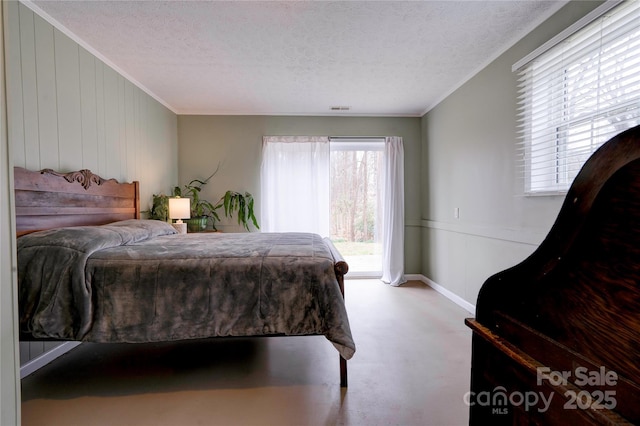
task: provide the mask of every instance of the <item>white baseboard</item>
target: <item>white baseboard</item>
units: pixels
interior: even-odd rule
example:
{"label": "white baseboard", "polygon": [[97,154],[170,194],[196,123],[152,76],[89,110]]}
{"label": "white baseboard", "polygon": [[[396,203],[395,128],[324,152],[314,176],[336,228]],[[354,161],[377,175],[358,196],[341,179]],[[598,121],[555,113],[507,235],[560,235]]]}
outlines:
{"label": "white baseboard", "polygon": [[20,375],[21,379],[31,374],[54,360],[64,354],[81,344],[81,342],[65,342],[49,351],[48,351],[29,361],[24,365],[20,367]]}
{"label": "white baseboard", "polygon": [[380,279],[382,275],[381,272],[349,272],[345,277],[345,279]]}
{"label": "white baseboard", "polygon": [[465,300],[461,297],[442,286],[434,282],[428,278],[423,275],[419,274],[410,274],[404,276],[409,280],[413,280],[420,281],[431,287],[433,289],[472,314],[475,315],[476,306],[472,304]]}

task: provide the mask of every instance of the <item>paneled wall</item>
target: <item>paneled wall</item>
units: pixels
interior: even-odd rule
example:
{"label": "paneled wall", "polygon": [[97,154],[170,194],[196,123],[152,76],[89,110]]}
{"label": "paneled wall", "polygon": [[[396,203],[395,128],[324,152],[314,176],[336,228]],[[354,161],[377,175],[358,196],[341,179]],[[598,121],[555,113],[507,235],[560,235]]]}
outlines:
{"label": "paneled wall", "polygon": [[[16,425],[21,424],[20,393],[20,385],[18,369],[18,360],[15,342],[17,341],[17,315],[15,311],[16,302],[15,277],[15,253],[13,234],[13,224],[11,220],[11,174],[7,135],[4,60],[4,48],[0,43],[0,266],[0,331],[0,425]],[[0,3],[0,35],[4,27],[4,9]]]}
{"label": "paneled wall", "polygon": [[[106,178],[115,178],[121,181],[140,180],[142,208],[149,204],[153,193],[166,192],[177,183],[177,116],[164,106],[21,3],[10,1],[5,4],[9,22],[5,30],[9,145],[14,165],[36,170],[47,168],[63,171],[69,171],[87,168]],[[47,343],[21,344],[21,363],[27,362],[55,345]]]}

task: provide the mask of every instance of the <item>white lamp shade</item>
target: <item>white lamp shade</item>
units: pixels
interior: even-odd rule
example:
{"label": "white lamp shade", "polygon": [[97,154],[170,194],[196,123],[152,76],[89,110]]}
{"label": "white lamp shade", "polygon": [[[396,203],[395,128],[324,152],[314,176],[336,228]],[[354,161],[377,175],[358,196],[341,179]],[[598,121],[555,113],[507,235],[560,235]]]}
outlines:
{"label": "white lamp shade", "polygon": [[190,219],[190,198],[184,198],[176,197],[174,198],[169,198],[169,215],[170,219]]}

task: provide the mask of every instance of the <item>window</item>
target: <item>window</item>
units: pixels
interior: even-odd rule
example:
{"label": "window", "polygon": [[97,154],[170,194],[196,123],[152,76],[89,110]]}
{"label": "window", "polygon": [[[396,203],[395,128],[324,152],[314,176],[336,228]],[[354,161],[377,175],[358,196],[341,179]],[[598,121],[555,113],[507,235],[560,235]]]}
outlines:
{"label": "window", "polygon": [[526,59],[513,66],[519,73],[520,84],[519,129],[522,133],[519,151],[519,158],[524,175],[525,193],[533,195],[566,192],[585,161],[599,146],[618,133],[640,123],[640,2],[622,2],[610,10],[531,60]]}
{"label": "window", "polygon": [[332,137],[330,145],[331,157],[331,189],[330,224],[332,240],[349,265],[350,274],[361,276],[380,276],[382,268],[381,222],[382,218],[382,176],[385,142],[384,138],[340,138]]}

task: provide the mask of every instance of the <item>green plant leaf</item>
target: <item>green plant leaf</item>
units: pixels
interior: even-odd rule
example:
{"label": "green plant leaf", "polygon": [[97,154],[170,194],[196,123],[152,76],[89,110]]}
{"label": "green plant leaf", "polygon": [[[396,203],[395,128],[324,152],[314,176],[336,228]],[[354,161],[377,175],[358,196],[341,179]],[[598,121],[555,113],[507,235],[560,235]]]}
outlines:
{"label": "green plant leaf", "polygon": [[247,227],[246,225],[246,221],[245,198],[239,194],[238,195],[238,205],[239,203],[238,210],[238,224],[240,225],[244,225],[245,229]]}
{"label": "green plant leaf", "polygon": [[208,217],[212,224],[213,229],[217,229],[215,223],[220,221],[220,216],[216,210],[223,208],[225,216],[231,218],[237,213],[238,224],[243,226],[245,230],[250,231],[249,224],[249,220],[254,225],[256,229],[260,229],[254,214],[254,204],[253,197],[248,191],[243,194],[228,189],[215,205],[209,201],[200,199],[202,188],[219,171],[220,163],[217,168],[206,180],[194,179],[182,187],[178,187],[174,188],[174,195],[181,196],[188,196],[191,200],[191,211],[192,217],[200,217],[204,216]]}
{"label": "green plant leaf", "polygon": [[247,198],[249,199],[248,208],[248,214],[249,218],[251,218],[252,222],[256,229],[260,229],[256,218],[254,214],[254,200],[250,193],[246,193]]}

